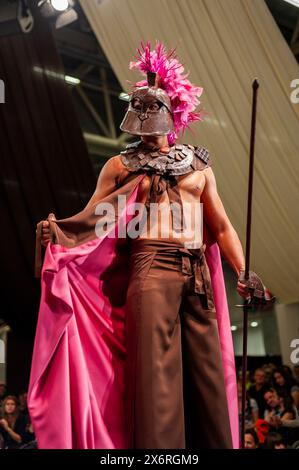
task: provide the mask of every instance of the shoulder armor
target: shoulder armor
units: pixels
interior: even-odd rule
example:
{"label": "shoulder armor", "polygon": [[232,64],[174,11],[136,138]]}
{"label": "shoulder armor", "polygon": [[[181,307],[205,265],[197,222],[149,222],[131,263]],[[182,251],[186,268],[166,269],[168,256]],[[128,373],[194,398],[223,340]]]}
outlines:
{"label": "shoulder armor", "polygon": [[192,165],[191,165],[194,170],[202,170],[207,168],[212,165],[212,162],[211,157],[209,152],[206,148],[202,147],[195,147],[194,150],[194,155]]}
{"label": "shoulder armor", "polygon": [[211,159],[208,150],[202,147],[195,147],[191,145],[177,144],[162,152],[158,149],[152,149],[150,150],[142,147],[139,142],[135,142],[126,146],[126,149],[120,152],[122,162],[128,171],[132,172],[141,171],[145,171],[154,172],[158,174],[166,174],[174,176],[178,176],[197,170],[203,170],[211,165]]}

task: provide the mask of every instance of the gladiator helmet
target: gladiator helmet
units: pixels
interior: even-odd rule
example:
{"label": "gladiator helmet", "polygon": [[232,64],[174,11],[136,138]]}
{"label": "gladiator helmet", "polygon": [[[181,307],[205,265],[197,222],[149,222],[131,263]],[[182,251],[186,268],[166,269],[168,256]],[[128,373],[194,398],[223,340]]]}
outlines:
{"label": "gladiator helmet", "polygon": [[130,134],[144,136],[167,135],[169,144],[173,144],[178,137],[179,132],[184,131],[192,121],[202,120],[203,114],[194,112],[195,108],[200,103],[198,99],[204,89],[195,86],[189,81],[182,65],[175,56],[174,49],[167,51],[164,45],[157,41],[152,51],[150,41],[145,44],[141,43],[141,48],[137,49],[136,61],[130,62],[130,69],[136,69],[147,78],[134,84],[134,89],[130,96],[129,107],[120,126],[121,130]]}
{"label": "gladiator helmet", "polygon": [[172,108],[170,99],[168,95],[163,89],[159,87],[159,75],[153,72],[147,72],[147,86],[141,87],[132,93],[129,103],[129,107],[120,126],[121,130],[130,134],[137,135],[167,135],[174,131],[174,126],[172,114]]}

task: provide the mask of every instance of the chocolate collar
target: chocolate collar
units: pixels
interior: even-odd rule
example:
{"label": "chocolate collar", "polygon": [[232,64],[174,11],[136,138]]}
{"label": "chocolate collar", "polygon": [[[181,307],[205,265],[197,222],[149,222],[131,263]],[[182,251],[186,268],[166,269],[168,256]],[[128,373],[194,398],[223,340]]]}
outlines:
{"label": "chocolate collar", "polygon": [[169,152],[165,153],[165,149],[162,153],[159,149],[145,147],[142,141],[140,141],[127,145],[126,150],[121,152],[121,158],[123,163],[129,171],[137,171],[141,170],[153,172],[162,175],[183,175],[196,169],[193,164],[195,157],[199,157],[207,166],[209,158],[209,152],[205,149],[201,147],[196,147],[189,145],[180,144],[169,147]]}

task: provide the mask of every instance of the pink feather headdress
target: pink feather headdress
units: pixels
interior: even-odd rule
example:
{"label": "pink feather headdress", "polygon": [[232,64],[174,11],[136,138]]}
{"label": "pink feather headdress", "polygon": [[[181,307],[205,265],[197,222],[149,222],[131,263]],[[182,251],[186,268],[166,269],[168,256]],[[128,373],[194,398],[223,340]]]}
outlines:
{"label": "pink feather headdress", "polygon": [[[194,86],[187,78],[189,74],[184,72],[184,68],[175,55],[174,56],[175,48],[167,51],[164,45],[160,42],[156,42],[155,48],[151,51],[151,45],[148,41],[145,45],[141,42],[141,48],[137,50],[136,62],[131,61],[129,65],[130,69],[138,69],[144,76],[149,72],[154,72],[158,74],[159,78],[159,86],[166,91],[171,101],[175,131],[168,135],[169,144],[173,144],[178,137],[178,133],[185,130],[191,122],[202,120],[204,115],[200,112],[194,112],[195,108],[200,104],[199,98],[203,92],[203,88]],[[147,85],[147,81],[143,80],[134,84],[134,87],[141,87]]]}

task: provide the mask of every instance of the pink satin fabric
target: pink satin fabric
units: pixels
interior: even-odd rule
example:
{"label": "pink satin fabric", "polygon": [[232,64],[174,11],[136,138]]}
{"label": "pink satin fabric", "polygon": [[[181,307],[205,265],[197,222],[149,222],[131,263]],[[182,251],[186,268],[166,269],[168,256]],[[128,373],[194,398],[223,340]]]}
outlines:
{"label": "pink satin fabric", "polygon": [[236,375],[234,352],[229,313],[227,301],[226,292],[219,248],[217,243],[213,241],[206,228],[204,241],[207,246],[205,253],[210,272],[215,304],[218,326],[222,357],[222,362],[225,382],[228,407],[231,429],[233,445],[235,449],[239,449],[239,429],[238,406]]}
{"label": "pink satin fabric", "polygon": [[[42,290],[29,387],[28,405],[39,449],[123,449],[127,447],[124,423],[124,369],[125,359],[124,336],[124,303],[127,278],[127,268],[121,255],[117,253],[117,239],[105,236],[71,248],[56,244],[48,244],[43,265],[41,285]],[[232,435],[234,448],[239,448],[237,396],[233,347],[224,281],[218,245],[206,237],[206,257],[210,269],[217,314]],[[138,189],[137,185],[129,198],[129,204],[135,201]],[[130,217],[125,213],[119,219],[128,221]]]}

